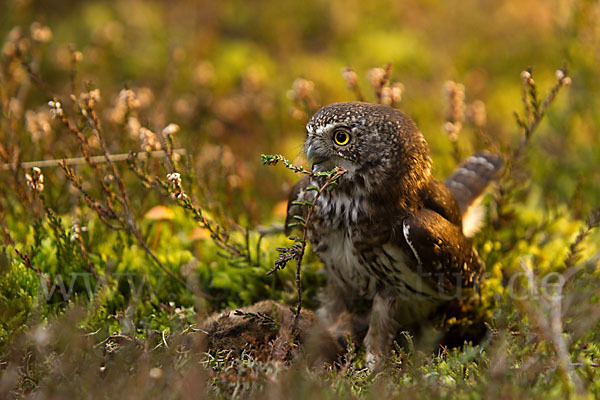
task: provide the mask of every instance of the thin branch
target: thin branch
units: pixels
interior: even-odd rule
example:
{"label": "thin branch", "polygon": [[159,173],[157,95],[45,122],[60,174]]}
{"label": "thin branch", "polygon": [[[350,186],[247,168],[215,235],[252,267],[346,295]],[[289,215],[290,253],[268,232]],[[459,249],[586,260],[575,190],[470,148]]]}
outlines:
{"label": "thin branch", "polygon": [[580,248],[581,243],[589,236],[593,229],[600,225],[600,207],[598,207],[590,214],[586,221],[586,226],[581,229],[575,239],[569,247],[569,252],[564,262],[566,268],[573,267],[579,258]]}
{"label": "thin branch", "polygon": [[280,155],[263,155],[260,156],[264,165],[275,165],[281,162],[289,169],[297,173],[310,175],[314,177],[325,177],[327,181],[320,187],[308,187],[307,190],[312,190],[317,192],[312,201],[298,201],[296,204],[309,207],[306,219],[299,216],[293,216],[303,228],[301,237],[292,236],[290,239],[294,240],[294,244],[287,248],[278,248],[280,255],[272,269],[267,272],[267,276],[286,267],[287,263],[294,259],[296,260],[297,307],[296,307],[293,326],[293,331],[296,335],[303,302],[302,296],[303,290],[301,278],[302,261],[305,253],[308,237],[308,231],[311,219],[315,210],[317,202],[322,193],[329,189],[336,184],[338,179],[347,172],[344,168],[339,167],[335,167],[332,171],[313,173],[300,166],[296,166],[292,164],[284,157]]}
{"label": "thin branch", "polygon": [[[22,253],[17,249],[15,247],[15,251],[17,254],[21,259],[26,268],[27,268],[35,272],[36,275],[40,278],[45,280],[49,288],[53,285],[50,279],[46,276],[37,268],[32,265],[31,260],[28,254],[26,253]],[[56,287],[57,292],[62,294],[62,290],[58,287]]]}
{"label": "thin branch", "polygon": [[322,193],[329,188],[343,175],[347,172],[344,168],[336,167],[334,174],[330,176],[322,187],[318,191],[313,201],[315,206],[310,207],[303,229],[302,242],[301,250],[297,259],[296,272],[296,283],[297,287],[298,303],[295,314],[293,328],[294,332],[297,332],[298,323],[302,306],[302,297],[301,270],[303,257],[305,252],[308,235],[308,228],[318,200]]}
{"label": "thin branch", "polygon": [[524,119],[517,118],[517,120],[524,130],[519,145],[513,154],[513,159],[519,159],[531,138],[533,133],[537,128],[545,115],[550,105],[554,100],[562,87],[570,85],[571,81],[566,67],[557,71],[557,83],[551,88],[540,107],[537,95],[537,88],[531,76],[531,70],[524,71],[522,75],[524,82],[524,87],[528,89],[528,93],[531,98],[530,102],[527,101],[527,94],[525,94],[523,99],[524,107]]}
{"label": "thin branch", "polygon": [[[78,157],[76,158],[55,159],[23,162],[17,165],[18,168],[27,169],[35,167],[42,168],[60,166],[61,162],[67,165],[78,165],[87,164],[88,162],[85,157]],[[142,160],[146,160],[150,158],[161,158],[167,156],[167,153],[163,150],[157,150],[159,151],[143,152],[137,153],[137,157]],[[110,161],[114,162],[127,161],[131,153],[122,153],[120,154],[110,154],[109,157]],[[88,159],[93,163],[102,163],[106,162],[106,155],[100,156],[92,156]],[[173,154],[186,155],[186,150],[182,148],[173,150]],[[1,169],[8,170],[13,166],[13,164],[7,163],[1,165]]]}

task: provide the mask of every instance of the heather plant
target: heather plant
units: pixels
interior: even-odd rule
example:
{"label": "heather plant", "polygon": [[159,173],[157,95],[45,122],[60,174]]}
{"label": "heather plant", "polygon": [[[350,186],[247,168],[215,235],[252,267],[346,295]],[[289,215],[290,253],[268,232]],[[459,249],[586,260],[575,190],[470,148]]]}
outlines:
{"label": "heather plant", "polygon": [[[492,397],[600,397],[599,295],[599,176],[597,47],[600,39],[595,25],[600,9],[594,2],[505,2],[485,5],[470,0],[461,4],[393,3],[381,0],[348,7],[340,3],[264,1],[259,7],[236,0],[221,3],[157,2],[53,2],[53,8],[21,0],[0,4],[0,324],[0,398],[45,397],[272,397],[281,398],[330,397],[453,398]],[[432,346],[427,338],[405,332],[383,370],[375,375],[365,369],[363,349],[350,341],[334,363],[316,366],[311,363],[310,344],[295,336],[261,344],[248,342],[240,352],[210,350],[204,323],[212,313],[221,312],[276,333],[284,323],[274,312],[249,308],[260,300],[273,299],[297,316],[317,307],[317,293],[325,280],[303,232],[311,217],[297,220],[299,231],[291,240],[283,234],[287,191],[305,170],[300,156],[304,122],[323,104],[353,99],[388,104],[412,115],[430,143],[437,177],[445,177],[463,158],[484,147],[504,154],[507,166],[501,179],[483,199],[484,223],[473,241],[488,270],[481,298],[489,333],[482,341],[453,348]],[[291,168],[265,168],[259,154],[284,154],[264,157],[263,162],[281,161]],[[330,173],[329,185],[314,190],[332,190],[340,170]]]}

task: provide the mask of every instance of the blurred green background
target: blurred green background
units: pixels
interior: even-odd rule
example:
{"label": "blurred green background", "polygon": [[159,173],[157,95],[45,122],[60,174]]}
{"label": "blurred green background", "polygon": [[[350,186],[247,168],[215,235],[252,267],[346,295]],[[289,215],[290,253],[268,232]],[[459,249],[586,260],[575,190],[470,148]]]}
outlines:
{"label": "blurred green background", "polygon": [[[402,82],[405,88],[400,108],[414,118],[432,147],[436,175],[443,178],[454,167],[446,134],[442,130],[447,107],[442,84],[451,79],[466,86],[466,103],[482,99],[487,107],[487,133],[500,144],[515,143],[519,137],[512,113],[520,108],[520,71],[533,65],[535,79],[543,92],[553,83],[555,70],[567,62],[574,83],[553,108],[534,140],[535,152],[531,155],[532,175],[548,203],[578,203],[582,215],[600,201],[596,182],[600,181],[599,109],[600,17],[598,2],[582,0],[433,1],[274,1],[55,1],[5,0],[0,7],[0,37],[5,37],[15,25],[29,30],[34,20],[50,28],[53,36],[36,51],[44,52],[39,71],[55,92],[68,93],[71,64],[68,47],[71,43],[83,55],[77,78],[82,82],[90,82],[101,90],[103,106],[110,107],[122,87],[147,88],[142,107],[146,124],[157,129],[172,121],[182,126],[178,139],[195,157],[201,171],[217,158],[223,161],[218,173],[200,175],[216,203],[223,204],[233,216],[247,218],[252,225],[269,219],[277,202],[285,199],[294,175],[260,166],[260,153],[281,153],[293,160],[300,154],[304,135],[302,122],[292,117],[292,103],[286,94],[298,76],[314,82],[316,100],[321,104],[355,99],[341,77],[341,68],[351,65],[357,73],[365,93],[369,94],[367,70],[393,63],[392,79]],[[24,159],[62,157],[53,150],[40,153],[42,146],[34,146]],[[472,133],[466,130],[460,139],[465,155],[473,150]],[[26,107],[44,104],[44,97],[33,89],[27,97]],[[113,153],[131,150],[115,139]],[[220,198],[221,193],[229,193],[229,199]]]}

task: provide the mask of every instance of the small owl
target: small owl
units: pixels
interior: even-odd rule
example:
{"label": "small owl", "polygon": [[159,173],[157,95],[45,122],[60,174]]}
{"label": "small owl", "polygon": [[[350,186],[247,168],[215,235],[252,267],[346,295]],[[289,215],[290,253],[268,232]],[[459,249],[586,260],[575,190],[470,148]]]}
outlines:
{"label": "small owl", "polygon": [[[501,157],[485,152],[469,157],[444,184],[433,178],[428,145],[413,121],[406,115],[388,106],[357,102],[330,104],[317,111],[306,126],[307,136],[304,148],[307,160],[313,172],[328,171],[339,165],[347,170],[334,190],[324,192],[317,200],[308,229],[308,236],[314,251],[322,261],[327,278],[327,286],[323,291],[318,315],[328,325],[337,326],[343,315],[352,314],[354,332],[363,330],[368,365],[373,369],[389,351],[392,341],[399,329],[406,329],[420,324],[451,302],[467,300],[475,295],[484,267],[465,232],[463,221],[471,206],[492,179],[497,176],[502,164]],[[305,189],[309,186],[321,186],[326,178],[307,176],[294,185],[290,197],[286,227],[295,215],[306,215],[306,208],[292,203],[296,200],[314,200],[316,192]]]}

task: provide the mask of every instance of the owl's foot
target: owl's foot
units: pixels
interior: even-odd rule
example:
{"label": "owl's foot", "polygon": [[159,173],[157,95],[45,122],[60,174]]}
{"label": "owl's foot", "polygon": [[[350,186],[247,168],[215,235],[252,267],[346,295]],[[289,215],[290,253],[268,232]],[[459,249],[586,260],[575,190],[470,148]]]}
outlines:
{"label": "owl's foot", "polygon": [[385,355],[389,354],[392,340],[397,330],[397,326],[393,316],[394,314],[394,302],[392,298],[378,294],[374,298],[370,316],[369,328],[366,336],[364,342],[367,351],[366,362],[367,366],[372,373],[376,372],[382,368]]}
{"label": "owl's foot", "polygon": [[383,358],[380,354],[372,352],[369,351],[366,356],[366,365],[369,371],[373,374],[374,374],[382,370],[383,366]]}

